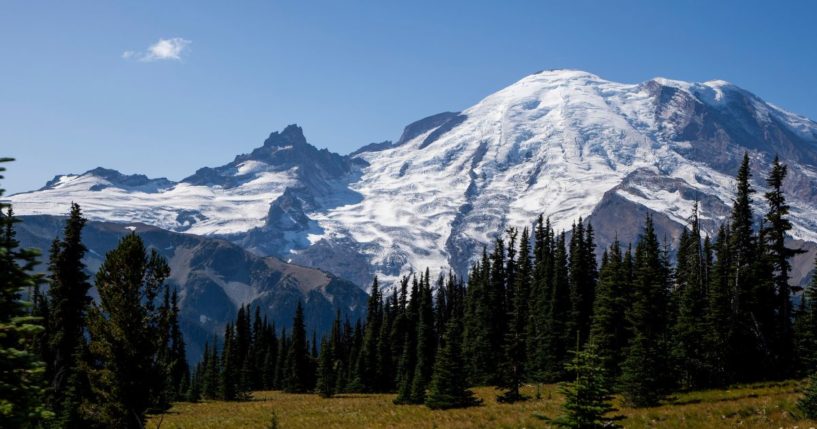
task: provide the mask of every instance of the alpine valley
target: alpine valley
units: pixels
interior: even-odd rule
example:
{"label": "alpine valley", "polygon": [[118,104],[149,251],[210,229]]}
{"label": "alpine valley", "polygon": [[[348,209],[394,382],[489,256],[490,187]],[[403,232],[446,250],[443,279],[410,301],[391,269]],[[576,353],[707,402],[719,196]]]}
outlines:
{"label": "alpine valley", "polygon": [[[754,188],[762,192],[766,187],[764,176],[776,154],[790,168],[784,191],[791,206],[791,242],[809,251],[793,259],[793,281],[807,282],[817,247],[817,123],[766,102],[750,92],[724,81],[690,83],[659,78],[636,84],[610,82],[592,74],[574,70],[550,70],[530,75],[463,111],[436,114],[407,125],[398,140],[367,145],[345,156],[309,145],[300,126],[292,125],[270,135],[261,146],[219,167],[204,167],[179,182],[124,174],[105,168],[58,176],[37,190],[8,197],[18,215],[23,215],[22,244],[44,248],[61,229],[56,217],[65,215],[72,201],[80,204],[92,227],[86,233],[92,269],[121,235],[134,228],[169,259],[180,294],[185,331],[196,343],[220,330],[242,304],[260,305],[285,327],[299,298],[306,302],[311,326],[328,327],[337,309],[356,319],[365,310],[366,289],[375,274],[388,286],[408,272],[430,268],[432,274],[450,270],[464,277],[475,257],[505,228],[530,225],[540,213],[550,218],[555,230],[569,229],[580,217],[593,224],[599,249],[618,237],[623,243],[636,239],[645,214],[652,213],[659,236],[672,246],[698,202],[703,231],[711,236],[729,215],[735,174],[745,151],[751,156]],[[765,212],[758,193],[756,214]]]}

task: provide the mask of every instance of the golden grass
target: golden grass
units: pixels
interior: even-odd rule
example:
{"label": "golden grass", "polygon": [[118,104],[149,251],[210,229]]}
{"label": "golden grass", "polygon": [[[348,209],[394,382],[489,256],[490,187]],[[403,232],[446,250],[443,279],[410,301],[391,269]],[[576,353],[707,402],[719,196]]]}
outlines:
{"label": "golden grass", "polygon": [[[364,395],[360,394],[340,395],[331,399],[322,399],[315,395],[295,395],[278,392],[256,392],[252,401],[235,403],[222,402],[178,403],[166,415],[153,417],[147,427],[155,429],[161,420],[161,429],[214,429],[267,428],[275,411],[281,429],[388,428],[438,428],[442,429],[489,428],[545,428],[549,425],[533,415],[540,414],[555,417],[560,413],[561,396],[556,385],[546,385],[541,388],[541,399],[533,399],[515,404],[499,404],[495,401],[496,390],[484,387],[473,389],[484,401],[483,406],[466,409],[443,411],[432,411],[422,406],[397,406],[392,404],[393,395]],[[795,404],[798,397],[799,382],[790,382],[740,386],[725,390],[713,390],[678,394],[659,407],[642,409],[621,408],[620,414],[627,417],[620,423],[627,428],[772,428],[804,429],[817,428],[817,422],[800,420],[795,415]],[[525,388],[525,394],[534,397],[534,386]]]}

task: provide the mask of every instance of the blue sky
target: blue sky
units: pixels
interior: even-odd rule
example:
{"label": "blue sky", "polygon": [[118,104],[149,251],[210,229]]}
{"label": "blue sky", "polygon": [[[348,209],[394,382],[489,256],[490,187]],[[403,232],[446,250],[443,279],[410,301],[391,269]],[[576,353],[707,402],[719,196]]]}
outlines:
{"label": "blue sky", "polygon": [[251,2],[157,1],[122,2],[8,1],[0,2],[0,155],[17,157],[2,185],[11,193],[38,188],[56,174],[82,172],[97,166],[180,179],[202,166],[222,164],[260,144],[270,132],[298,122],[312,144],[345,154],[368,142],[397,138],[405,124],[437,112],[467,108],[485,96],[539,69],[576,67],[615,81],[638,82],[657,76],[694,81],[729,80],[793,112],[817,119],[817,2],[691,1],[370,1],[340,1]]}

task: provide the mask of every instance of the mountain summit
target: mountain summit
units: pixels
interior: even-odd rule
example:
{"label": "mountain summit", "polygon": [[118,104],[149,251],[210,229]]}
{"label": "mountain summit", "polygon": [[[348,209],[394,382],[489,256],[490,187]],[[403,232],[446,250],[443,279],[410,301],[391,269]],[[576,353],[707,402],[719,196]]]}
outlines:
{"label": "mountain summit", "polygon": [[[764,190],[766,168],[777,153],[790,169],[786,189],[792,209],[793,239],[817,244],[817,123],[767,103],[750,92],[723,81],[691,83],[659,78],[636,84],[615,83],[578,70],[547,70],[526,77],[461,112],[438,114],[408,125],[399,141],[374,144],[345,156],[314,148],[296,125],[269,136],[264,145],[219,168],[204,168],[180,182],[145,189],[130,187],[92,170],[81,175],[60,176],[40,190],[10,197],[19,214],[63,214],[71,201],[78,201],[92,219],[123,222],[138,221],[171,230],[227,238],[254,252],[325,269],[366,286],[375,272],[388,281],[411,269],[453,269],[464,275],[475,255],[506,227],[528,225],[541,213],[550,217],[556,229],[568,229],[580,216],[593,222],[601,245],[618,235],[623,241],[634,239],[644,213],[654,213],[660,232],[670,239],[677,235],[698,201],[704,228],[711,235],[728,214],[733,192],[733,176],[744,151],[750,152],[756,189]],[[758,212],[764,209],[758,195]]]}

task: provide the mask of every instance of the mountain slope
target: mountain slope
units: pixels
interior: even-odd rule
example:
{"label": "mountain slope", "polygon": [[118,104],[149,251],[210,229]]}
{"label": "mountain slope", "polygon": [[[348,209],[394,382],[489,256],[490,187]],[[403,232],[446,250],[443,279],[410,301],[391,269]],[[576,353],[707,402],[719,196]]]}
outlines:
{"label": "mountain slope", "polygon": [[[763,191],[765,170],[776,153],[791,169],[786,188],[792,208],[793,238],[804,243],[817,243],[817,123],[785,111],[728,82],[689,83],[659,78],[638,84],[614,83],[578,70],[552,70],[530,75],[461,112],[435,115],[407,126],[400,140],[370,145],[344,157],[318,150],[307,144],[299,128],[293,126],[272,135],[262,147],[220,168],[201,170],[183,182],[146,189],[117,184],[90,172],[80,176],[62,176],[40,191],[10,197],[18,211],[25,214],[64,211],[70,199],[82,203],[93,218],[118,221],[139,221],[173,230],[224,237],[255,252],[325,269],[366,286],[375,272],[388,282],[410,269],[454,270],[465,275],[472,257],[500,231],[510,226],[528,226],[539,213],[549,216],[557,229],[567,229],[580,216],[593,220],[602,245],[617,234],[624,241],[636,239],[638,221],[647,213],[660,214],[662,233],[672,240],[690,215],[695,201],[699,201],[705,230],[711,234],[728,213],[733,191],[733,178],[743,151],[750,151],[756,189]],[[755,198],[758,214],[765,210],[760,192]]]}
{"label": "mountain slope", "polygon": [[[298,302],[303,302],[307,326],[320,333],[329,331],[337,310],[353,321],[365,315],[367,296],[357,285],[319,270],[285,263],[274,257],[259,257],[227,241],[171,232],[154,227],[138,224],[127,225],[104,222],[89,222],[83,233],[83,242],[90,249],[85,261],[91,273],[97,271],[106,253],[114,248],[121,237],[133,230],[140,235],[148,247],[155,249],[167,259],[172,271],[167,284],[179,291],[180,322],[187,341],[189,355],[195,361],[201,353],[205,341],[212,340],[213,335],[222,335],[225,323],[234,320],[239,306],[248,304],[260,307],[264,315],[279,328],[289,328]],[[62,230],[64,218],[52,216],[23,216],[16,228],[22,246],[44,249],[46,258],[50,243]],[[48,264],[43,261],[42,268]]]}

